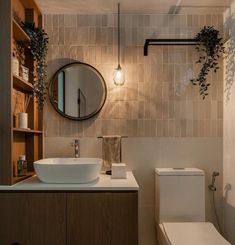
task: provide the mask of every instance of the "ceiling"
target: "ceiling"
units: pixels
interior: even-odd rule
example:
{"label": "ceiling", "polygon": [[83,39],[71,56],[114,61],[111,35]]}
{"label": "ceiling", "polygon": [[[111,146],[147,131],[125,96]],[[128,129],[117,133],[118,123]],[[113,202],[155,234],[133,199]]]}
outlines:
{"label": "ceiling", "polygon": [[201,14],[210,13],[223,13],[224,10],[229,7],[233,0],[119,0],[121,1],[115,0],[35,0],[43,13],[62,13],[91,14],[112,13],[116,12],[117,7],[117,3],[120,2],[121,8],[122,13],[144,14],[149,13],[157,13],[161,14],[172,13],[203,13]]}

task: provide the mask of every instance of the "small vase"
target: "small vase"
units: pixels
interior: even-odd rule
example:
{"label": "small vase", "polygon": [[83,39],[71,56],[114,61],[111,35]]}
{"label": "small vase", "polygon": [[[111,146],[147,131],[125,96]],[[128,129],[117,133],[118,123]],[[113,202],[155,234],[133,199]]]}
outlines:
{"label": "small vase", "polygon": [[28,114],[26,113],[19,113],[19,128],[28,129]]}

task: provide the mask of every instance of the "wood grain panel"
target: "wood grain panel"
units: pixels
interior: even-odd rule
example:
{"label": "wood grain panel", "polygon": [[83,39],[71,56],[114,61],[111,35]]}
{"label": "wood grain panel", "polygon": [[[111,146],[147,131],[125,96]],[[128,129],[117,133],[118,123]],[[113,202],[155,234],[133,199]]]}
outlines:
{"label": "wood grain panel", "polygon": [[33,88],[33,85],[30,83],[26,81],[22,78],[18,76],[14,75],[13,76],[13,86],[19,90],[28,92],[32,92]]}
{"label": "wood grain panel", "polygon": [[92,193],[73,193],[67,194],[67,245],[138,245],[138,194],[135,192],[124,193],[124,192],[96,192]]}
{"label": "wood grain panel", "polygon": [[19,160],[19,156],[22,155],[26,155],[26,149],[25,134],[14,134],[13,147],[13,166],[14,164],[17,169],[16,165],[17,167],[17,161]]}
{"label": "wood grain panel", "polygon": [[25,11],[25,17],[27,22],[31,22],[35,23],[36,26],[40,26],[39,19],[39,17],[41,13],[39,12],[34,8],[35,9],[31,8],[26,8]]}
{"label": "wood grain panel", "polygon": [[41,13],[37,5],[34,0],[20,0],[24,6],[26,10],[27,9],[35,9],[35,10],[38,15],[41,14]]}
{"label": "wood grain panel", "polygon": [[66,194],[60,193],[55,194],[53,193],[0,193],[0,244],[9,245],[16,242],[22,245],[66,245]]}
{"label": "wood grain panel", "polygon": [[14,32],[13,36],[16,41],[23,42],[29,42],[30,40],[29,36],[28,36],[20,25],[14,20],[13,21],[13,32]]}
{"label": "wood grain panel", "polygon": [[11,184],[12,168],[12,158],[11,154],[12,144],[12,115],[12,77],[11,62],[12,44],[11,40],[12,34],[12,20],[11,1],[0,1],[0,23],[4,24],[4,28],[0,28],[0,35],[1,39],[0,44],[0,75],[1,73],[0,82],[0,109],[1,113],[0,120],[0,184]]}
{"label": "wood grain panel", "polygon": [[21,2],[20,0],[13,0],[13,10],[21,20],[21,21],[25,21],[25,14],[24,7]]}
{"label": "wood grain panel", "polygon": [[35,127],[37,126],[37,124],[35,116],[36,115],[35,108],[36,107],[35,102],[35,98],[32,98],[29,103],[27,110],[28,116],[28,127],[31,129],[37,130],[39,128]]}
{"label": "wood grain panel", "polygon": [[26,152],[28,163],[28,170],[30,171],[34,171],[33,162],[39,159],[39,153],[38,155],[39,149],[39,145],[38,136],[37,136],[33,134],[31,135],[27,135],[26,140]]}

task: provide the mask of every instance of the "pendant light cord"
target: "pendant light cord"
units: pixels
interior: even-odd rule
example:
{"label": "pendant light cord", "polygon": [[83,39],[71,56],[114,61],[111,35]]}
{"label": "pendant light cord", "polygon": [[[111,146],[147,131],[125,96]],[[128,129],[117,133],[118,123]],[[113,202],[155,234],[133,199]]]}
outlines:
{"label": "pendant light cord", "polygon": [[120,68],[120,3],[118,3],[118,68]]}

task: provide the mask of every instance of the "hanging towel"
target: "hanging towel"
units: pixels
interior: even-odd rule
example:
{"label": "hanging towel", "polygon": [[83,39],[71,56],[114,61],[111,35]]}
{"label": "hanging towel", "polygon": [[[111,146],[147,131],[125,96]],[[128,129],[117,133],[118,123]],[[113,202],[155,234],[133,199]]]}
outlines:
{"label": "hanging towel", "polygon": [[102,151],[103,162],[103,166],[104,170],[109,171],[111,170],[111,164],[114,163],[120,163],[121,161],[121,136],[116,136],[103,136]]}

